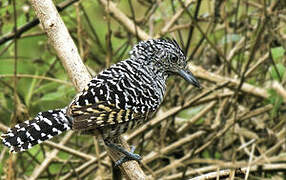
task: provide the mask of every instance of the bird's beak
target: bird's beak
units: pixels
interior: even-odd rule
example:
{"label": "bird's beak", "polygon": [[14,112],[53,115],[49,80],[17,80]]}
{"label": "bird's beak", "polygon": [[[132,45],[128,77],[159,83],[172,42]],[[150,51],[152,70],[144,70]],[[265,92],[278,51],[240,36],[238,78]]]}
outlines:
{"label": "bird's beak", "polygon": [[178,74],[182,77],[187,81],[195,86],[199,88],[201,88],[199,81],[197,80],[191,72],[192,71],[190,71],[186,69],[180,69],[179,71],[178,69]]}

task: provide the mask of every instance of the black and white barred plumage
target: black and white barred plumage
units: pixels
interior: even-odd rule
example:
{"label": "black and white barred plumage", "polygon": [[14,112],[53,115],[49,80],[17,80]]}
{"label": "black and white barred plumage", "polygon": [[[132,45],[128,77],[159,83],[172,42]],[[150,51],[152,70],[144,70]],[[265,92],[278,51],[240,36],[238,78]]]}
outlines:
{"label": "black and white barred plumage", "polygon": [[32,120],[28,120],[22,123],[18,124],[12,128],[8,129],[6,133],[1,135],[4,145],[8,146],[12,152],[24,151],[28,149],[37,144],[39,144],[48,139],[50,139],[55,136],[60,134],[65,131],[70,130],[72,126],[72,124],[69,119],[66,115],[66,108],[62,109],[56,109],[38,113],[36,117]]}
{"label": "black and white barred plumage", "polygon": [[166,81],[168,76],[172,74],[178,74],[194,85],[199,87],[199,83],[190,72],[186,68],[186,58],[179,46],[174,40],[166,39],[158,39],[154,40],[143,41],[134,46],[130,53],[130,58],[113,65],[100,73],[90,81],[86,88],[76,96],[69,106],[62,109],[49,111],[40,113],[32,120],[19,124],[12,128],[2,135],[3,143],[10,148],[11,151],[23,151],[52,137],[70,129],[82,131],[90,133],[97,133],[103,136],[104,139],[113,138],[141,124],[145,121],[157,110],[163,99],[166,88]]}

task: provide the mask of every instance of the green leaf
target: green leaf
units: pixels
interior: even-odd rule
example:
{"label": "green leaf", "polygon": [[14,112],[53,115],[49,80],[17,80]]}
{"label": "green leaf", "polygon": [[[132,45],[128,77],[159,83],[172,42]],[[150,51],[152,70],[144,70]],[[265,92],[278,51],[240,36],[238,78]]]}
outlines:
{"label": "green leaf", "polygon": [[218,152],[215,152],[215,159],[221,159],[222,155]]}
{"label": "green leaf", "polygon": [[[32,96],[34,93],[33,92],[35,88],[36,83],[38,80],[34,78],[33,78],[30,85],[28,89],[28,92],[25,97],[25,101],[27,106],[31,105],[30,104],[30,101],[32,97]],[[38,75],[37,70],[35,74],[36,75]]]}
{"label": "green leaf", "polygon": [[211,157],[210,153],[206,150],[205,151],[204,150],[202,154],[203,158],[211,158]]}
{"label": "green leaf", "polygon": [[[283,78],[285,74],[286,68],[283,64],[278,63],[277,65],[276,63],[276,65],[277,71],[276,71],[275,67],[272,65],[270,68],[270,74],[273,79],[278,81],[281,79],[279,79],[279,75],[280,75],[281,78]],[[279,74],[278,76],[278,73],[279,73]],[[278,72],[277,74],[277,72],[278,71]]]}
{"label": "green leaf", "polygon": [[274,61],[280,60],[279,59],[284,57],[285,51],[286,50],[282,47],[278,47],[274,48],[271,48],[272,58],[273,56]]}
{"label": "green leaf", "polygon": [[283,102],[283,98],[279,95],[277,94],[275,90],[271,89],[269,89],[268,92],[269,96],[268,101],[274,106],[271,111],[271,116],[272,118],[276,116],[280,107]]}
{"label": "green leaf", "polygon": [[198,107],[193,107],[186,109],[182,111],[178,114],[178,117],[188,119],[191,117],[192,117],[201,111],[201,109],[205,106],[196,106]]}
{"label": "green leaf", "polygon": [[[33,156],[34,157],[39,161],[41,162],[42,160],[43,162],[44,156],[42,152],[42,151],[39,150],[41,149],[40,145],[37,145],[33,147],[34,148],[29,149],[29,151]],[[40,153],[38,152],[40,151]]]}
{"label": "green leaf", "polygon": [[69,160],[67,159],[71,156],[69,154],[64,152],[60,152],[58,155],[61,159],[65,160]]}
{"label": "green leaf", "polygon": [[59,85],[59,83],[55,82],[48,82],[48,83],[41,85],[36,89],[34,90],[34,94],[41,93],[47,93],[56,89]]}
{"label": "green leaf", "polygon": [[59,92],[52,92],[54,93],[49,93],[44,95],[41,99],[41,101],[54,101],[60,99],[65,95]]}
{"label": "green leaf", "polygon": [[[61,100],[59,101],[68,100],[72,100],[73,96],[74,98],[75,92],[74,88],[68,87],[64,85],[60,85],[57,89],[57,91],[55,92],[46,93],[41,99],[41,101],[57,101]],[[52,83],[51,86],[53,86]]]}
{"label": "green leaf", "polygon": [[8,107],[7,98],[6,100],[5,96],[3,92],[0,92],[0,103],[1,107],[8,108]]}

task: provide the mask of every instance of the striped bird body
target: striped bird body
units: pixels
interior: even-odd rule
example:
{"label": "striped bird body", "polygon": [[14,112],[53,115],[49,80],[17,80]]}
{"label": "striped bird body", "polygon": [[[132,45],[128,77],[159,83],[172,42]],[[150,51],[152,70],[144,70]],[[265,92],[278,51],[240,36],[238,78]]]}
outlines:
{"label": "striped bird body", "polygon": [[163,100],[164,95],[166,88],[166,81],[168,76],[174,74],[178,74],[191,83],[199,87],[199,83],[193,76],[191,72],[186,69],[186,58],[178,45],[174,40],[166,39],[151,39],[151,40],[139,42],[130,52],[130,58],[115,64],[101,72],[90,81],[85,89],[77,95],[71,103],[66,107],[62,109],[46,111],[38,114],[33,120],[24,122],[15,126],[2,135],[3,143],[10,148],[11,151],[23,151],[52,137],[70,129],[91,133],[92,132],[101,134],[103,138],[109,140],[114,138],[130,129],[132,129],[145,122],[154,114]]}
{"label": "striped bird body", "polygon": [[96,129],[100,131],[104,138],[111,138],[136,127],[141,124],[156,111],[163,99],[166,87],[165,85],[166,77],[161,78],[160,81],[154,81],[151,75],[150,69],[146,65],[127,59],[116,64],[98,74],[95,78],[93,78],[84,90],[73,100],[68,109],[68,114],[73,120],[73,130],[85,130]]}

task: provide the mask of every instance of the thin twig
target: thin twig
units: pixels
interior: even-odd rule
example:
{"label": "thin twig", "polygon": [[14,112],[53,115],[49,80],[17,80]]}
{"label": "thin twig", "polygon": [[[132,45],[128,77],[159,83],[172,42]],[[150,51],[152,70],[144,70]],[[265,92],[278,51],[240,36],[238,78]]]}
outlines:
{"label": "thin twig", "polygon": [[[0,40],[0,45],[4,44],[6,42],[15,38],[15,37],[19,37],[25,32],[29,30],[33,27],[34,27],[39,24],[39,20],[36,18],[22,26],[17,29],[17,34],[14,33],[14,31],[6,35],[1,37]],[[74,3],[78,1],[79,0],[68,0],[58,4],[57,7],[58,11],[60,12]]]}

